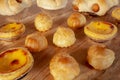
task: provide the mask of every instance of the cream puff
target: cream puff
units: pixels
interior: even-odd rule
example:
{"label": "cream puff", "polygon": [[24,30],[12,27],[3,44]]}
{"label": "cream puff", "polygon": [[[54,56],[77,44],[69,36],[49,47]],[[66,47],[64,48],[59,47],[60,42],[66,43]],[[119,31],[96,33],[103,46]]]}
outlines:
{"label": "cream puff", "polygon": [[115,55],[114,51],[111,50],[105,47],[105,45],[93,45],[89,48],[87,58],[89,64],[94,68],[98,70],[104,70],[110,67],[114,61],[115,59]]}
{"label": "cream puff", "polygon": [[35,27],[38,31],[42,31],[43,32],[49,30],[51,27],[52,29],[53,22],[52,18],[48,15],[44,13],[41,13],[37,15],[34,21]]}
{"label": "cream puff", "polygon": [[87,36],[93,40],[98,42],[102,42],[107,41],[113,39],[116,35],[118,30],[117,27],[113,24],[108,22],[100,21],[93,21],[91,22],[87,25],[84,27],[84,32]]}
{"label": "cream puff", "polygon": [[61,47],[68,47],[74,44],[76,40],[75,34],[72,29],[63,27],[58,27],[57,31],[55,32],[53,38],[53,42],[56,46]]}
{"label": "cream puff", "polygon": [[63,52],[64,53],[59,53],[57,54],[51,59],[49,69],[50,67],[50,72],[54,79],[55,80],[72,80],[77,76],[80,74],[80,68],[78,63],[73,57],[68,54]]}

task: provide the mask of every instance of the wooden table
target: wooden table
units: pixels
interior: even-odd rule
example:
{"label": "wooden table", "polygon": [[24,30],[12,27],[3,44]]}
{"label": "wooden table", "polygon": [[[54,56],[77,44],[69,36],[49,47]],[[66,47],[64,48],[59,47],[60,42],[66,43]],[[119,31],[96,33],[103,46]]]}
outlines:
{"label": "wooden table", "polygon": [[32,54],[34,58],[34,65],[30,72],[27,74],[28,75],[21,80],[53,80],[53,78],[49,70],[49,63],[51,59],[54,55],[55,54],[61,51],[67,52],[69,53],[76,59],[80,66],[81,71],[79,75],[73,80],[120,80],[120,35],[120,24],[114,19],[110,16],[110,10],[105,16],[101,17],[93,16],[94,17],[88,16],[86,16],[87,20],[87,24],[88,23],[92,20],[102,20],[111,22],[117,25],[119,30],[118,31],[118,35],[112,40],[105,43],[99,43],[102,44],[104,44],[109,48],[116,52],[115,53],[116,58],[112,66],[106,70],[100,71],[94,69],[87,63],[86,59],[87,51],[90,46],[94,44],[100,44],[91,40],[84,34],[83,28],[77,29],[79,30],[74,30],[77,39],[76,43],[72,46],[68,48],[60,48],[55,46],[52,42],[53,35],[57,28],[57,27],[62,25],[63,26],[68,27],[66,21],[69,15],[73,12],[71,3],[72,1],[73,0],[69,0],[69,2],[66,8],[60,10],[54,11],[50,11],[39,8],[34,4],[31,8],[25,10],[19,14],[15,16],[0,16],[0,23],[1,25],[9,22],[23,22],[26,26],[26,32],[17,40],[11,42],[1,41],[0,42],[0,52],[7,49],[12,47],[16,47],[20,46],[24,47],[24,42],[27,35],[37,31],[34,26],[34,19],[36,15],[40,12],[44,12],[48,14],[53,18],[54,22],[52,29],[49,30],[49,31],[41,33],[47,37],[49,45],[48,48],[40,52],[34,53],[32,53]]}

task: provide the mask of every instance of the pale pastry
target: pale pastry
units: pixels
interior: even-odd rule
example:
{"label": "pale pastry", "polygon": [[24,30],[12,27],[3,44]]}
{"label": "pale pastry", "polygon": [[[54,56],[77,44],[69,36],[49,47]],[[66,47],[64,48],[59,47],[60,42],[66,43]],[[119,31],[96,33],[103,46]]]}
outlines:
{"label": "pale pastry", "polygon": [[32,0],[0,0],[0,14],[3,15],[9,15],[7,16],[15,15],[20,12],[26,8],[31,6],[32,4]]}
{"label": "pale pastry", "polygon": [[50,67],[50,72],[54,79],[55,80],[72,80],[77,76],[78,76],[80,72],[80,68],[78,63],[77,62],[73,57],[66,53],[62,52],[63,53],[59,53],[57,54],[51,59],[49,69]]}
{"label": "pale pastry", "polygon": [[38,31],[46,31],[50,29],[51,27],[52,29],[53,22],[52,18],[48,15],[44,13],[41,13],[37,15],[34,21],[35,27]]}
{"label": "pale pastry", "polygon": [[21,77],[28,73],[29,71],[32,67],[34,62],[34,60],[31,54],[27,49],[22,47],[17,47],[19,48],[12,48],[7,50],[0,53],[0,80],[16,80]]}
{"label": "pale pastry", "polygon": [[93,40],[98,42],[102,42],[107,41],[113,39],[116,35],[118,30],[117,27],[113,24],[108,22],[100,21],[93,21],[91,22],[87,25],[84,27],[84,32],[87,36]]}
{"label": "pale pastry", "polygon": [[68,26],[72,28],[78,28],[83,27],[86,23],[86,17],[84,15],[77,12],[73,13],[68,17],[67,22]]}
{"label": "pale pastry", "polygon": [[3,25],[0,29],[0,39],[3,40],[12,40],[16,39],[22,35],[25,31],[25,25],[21,23],[11,23]]}
{"label": "pale pastry", "polygon": [[119,4],[119,0],[74,0],[73,2],[73,6],[74,10],[78,10],[80,12],[88,12],[93,13],[99,16],[105,15],[107,11],[113,7],[114,6],[118,5]]}
{"label": "pale pastry", "polygon": [[112,13],[112,17],[118,20],[120,20],[120,7],[116,7],[118,8],[113,9]]}
{"label": "pale pastry", "polygon": [[66,7],[68,0],[37,0],[37,3],[38,7],[39,7],[50,10],[55,10],[60,9]]}
{"label": "pale pastry", "polygon": [[105,45],[94,45],[90,47],[88,51],[87,59],[89,64],[94,68],[99,70],[103,70],[109,68],[112,64],[115,58],[115,54],[114,51],[111,50],[105,47]]}
{"label": "pale pastry", "polygon": [[29,35],[28,35],[25,40],[25,46],[32,52],[38,52],[47,48],[48,47],[48,43],[46,37],[42,35],[39,33],[33,33]]}
{"label": "pale pastry", "polygon": [[53,42],[56,46],[61,47],[68,47],[74,44],[76,40],[75,35],[72,29],[63,27],[58,27],[57,31],[55,32],[53,38]]}

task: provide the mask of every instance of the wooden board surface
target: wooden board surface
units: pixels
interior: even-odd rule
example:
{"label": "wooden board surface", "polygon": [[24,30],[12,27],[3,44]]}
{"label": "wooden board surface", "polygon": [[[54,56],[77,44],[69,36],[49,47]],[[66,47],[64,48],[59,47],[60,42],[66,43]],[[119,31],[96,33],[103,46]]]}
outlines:
{"label": "wooden board surface", "polygon": [[74,30],[77,40],[75,44],[72,46],[68,48],[60,48],[55,46],[52,42],[53,35],[56,30],[57,27],[61,25],[68,27],[66,21],[69,15],[73,12],[71,3],[72,1],[73,0],[69,0],[69,2],[66,8],[60,10],[54,11],[49,11],[42,9],[38,8],[35,4],[30,8],[25,10],[19,14],[15,16],[9,16],[11,17],[5,16],[0,16],[0,21],[1,19],[0,25],[7,23],[16,21],[19,22],[23,22],[26,26],[26,32],[17,40],[11,42],[1,41],[0,42],[0,52],[9,48],[14,47],[23,46],[24,48],[24,42],[27,35],[37,31],[34,26],[34,19],[36,15],[40,12],[44,12],[48,14],[53,17],[54,23],[52,29],[49,30],[49,31],[41,33],[47,37],[49,45],[48,48],[40,52],[34,53],[32,53],[32,54],[34,58],[34,65],[30,72],[27,74],[28,75],[21,80],[53,80],[53,78],[49,70],[49,63],[52,57],[57,53],[61,51],[70,53],[77,61],[79,63],[81,71],[79,75],[73,80],[120,80],[120,35],[120,24],[114,19],[110,16],[110,10],[105,16],[101,17],[93,16],[94,17],[88,16],[86,16],[87,20],[87,22],[90,22],[92,20],[99,20],[108,21],[113,23],[117,25],[119,30],[117,36],[112,40],[105,43],[101,43],[101,44],[105,44],[106,46],[114,51],[115,51],[115,55],[116,57],[114,62],[112,66],[106,70],[100,71],[94,69],[90,66],[88,64],[86,60],[87,51],[90,46],[94,44],[99,44],[95,42],[94,42],[87,37],[86,36],[83,31],[83,28],[76,30]]}

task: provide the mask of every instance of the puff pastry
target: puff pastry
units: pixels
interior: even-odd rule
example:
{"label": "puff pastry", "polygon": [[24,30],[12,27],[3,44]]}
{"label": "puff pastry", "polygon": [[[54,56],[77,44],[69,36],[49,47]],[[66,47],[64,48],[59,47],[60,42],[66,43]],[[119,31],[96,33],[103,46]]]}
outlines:
{"label": "puff pastry", "polygon": [[50,67],[50,72],[54,78],[54,80],[72,80],[77,76],[78,76],[80,72],[80,68],[78,63],[77,62],[73,57],[66,53],[59,53],[57,54],[51,59],[49,69]]}
{"label": "puff pastry", "polygon": [[93,40],[98,42],[102,42],[113,39],[116,35],[118,30],[116,26],[115,25],[108,22],[100,21],[93,21],[91,22],[87,25],[84,27],[84,32],[87,36]]}
{"label": "puff pastry", "polygon": [[0,38],[2,40],[9,40],[7,41],[17,39],[19,37],[25,32],[25,25],[21,23],[11,23],[3,25],[0,29],[0,35],[1,33]]}
{"label": "puff pastry", "polygon": [[34,60],[30,52],[25,48],[21,47],[16,47],[18,48],[11,48],[7,50],[0,53],[0,80],[16,80],[24,75],[29,72],[29,71],[32,67],[34,62]]}
{"label": "puff pastry", "polygon": [[42,8],[50,10],[55,10],[63,8],[67,5],[67,1],[69,0],[37,0],[37,5]]}
{"label": "puff pastry", "polygon": [[101,70],[107,69],[107,68],[111,66],[115,58],[115,53],[111,50],[105,47],[105,45],[93,45],[89,48],[87,58],[89,64],[96,69]]}
{"label": "puff pastry", "polygon": [[60,27],[59,26],[56,32],[55,31],[53,38],[53,42],[56,46],[61,47],[68,47],[74,44],[76,40],[75,35],[72,29],[68,28]]}
{"label": "puff pastry", "polygon": [[119,4],[119,0],[74,0],[73,3],[73,7],[74,9],[79,11],[80,12],[88,12],[93,13],[100,16],[104,15],[110,8]]}
{"label": "puff pastry", "polygon": [[42,32],[49,30],[51,27],[52,29],[53,22],[52,18],[48,15],[44,13],[41,13],[37,15],[34,21],[35,27],[38,31],[44,31]]}
{"label": "puff pastry", "polygon": [[33,33],[29,35],[26,37],[25,44],[25,46],[32,52],[38,52],[47,48],[48,44],[46,37],[42,35],[39,33]]}

